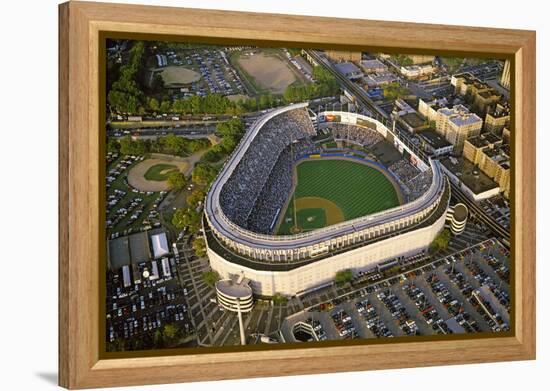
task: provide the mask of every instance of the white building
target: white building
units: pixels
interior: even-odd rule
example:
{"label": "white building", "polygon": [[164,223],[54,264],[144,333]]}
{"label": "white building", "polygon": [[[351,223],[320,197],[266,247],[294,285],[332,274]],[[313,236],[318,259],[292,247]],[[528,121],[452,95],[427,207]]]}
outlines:
{"label": "white building", "polygon": [[483,126],[483,121],[480,117],[473,113],[470,113],[468,109],[462,105],[456,105],[452,108],[443,107],[437,111],[436,130],[441,134],[445,136],[446,140],[453,144],[456,151],[462,151],[465,140],[471,137],[479,135]]}
{"label": "white building", "polygon": [[156,234],[151,236],[151,241],[153,249],[153,254],[155,259],[163,256],[169,253],[169,248],[167,240],[166,233],[162,232],[163,233]]}
{"label": "white building", "polygon": [[400,73],[405,77],[411,79],[419,78],[425,76],[432,74],[434,71],[434,67],[430,64],[425,64],[421,65],[400,66]]}

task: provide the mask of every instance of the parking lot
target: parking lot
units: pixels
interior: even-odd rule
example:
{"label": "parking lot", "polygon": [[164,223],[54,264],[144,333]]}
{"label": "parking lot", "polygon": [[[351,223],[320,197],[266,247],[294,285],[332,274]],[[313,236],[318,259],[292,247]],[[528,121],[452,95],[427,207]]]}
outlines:
{"label": "parking lot", "polygon": [[[194,328],[189,314],[185,288],[182,288],[177,279],[177,272],[179,260],[178,255],[169,259],[170,276],[163,273],[161,278],[138,280],[134,277],[134,282],[126,287],[118,273],[109,272],[107,277],[106,316],[107,322],[106,339],[108,351],[149,349],[153,348],[195,346]],[[138,265],[134,276],[139,276],[151,268],[152,262],[144,262]],[[173,335],[167,336],[166,325],[173,331]]]}
{"label": "parking lot", "polygon": [[[257,300],[251,313],[242,314],[248,344],[260,343],[260,336],[269,337],[273,340],[293,342],[292,331],[296,322],[317,322],[325,339],[386,338],[417,335],[438,335],[503,331],[509,329],[509,270],[508,251],[497,241],[489,239],[475,246],[452,253],[426,263],[420,255],[403,261],[411,267],[405,274],[383,279],[368,280],[375,274],[364,274],[366,284],[352,292],[332,285],[303,298],[291,298],[286,304],[274,305],[269,301]],[[184,251],[188,260],[179,264],[182,283],[188,290],[187,298],[200,345],[207,346],[219,346],[240,345],[237,314],[220,309],[216,303],[214,289],[207,286],[202,282],[201,273],[208,268],[207,259],[198,259],[189,251]]]}
{"label": "parking lot", "polygon": [[[336,339],[359,338],[376,338],[419,335],[454,334],[484,332],[496,332],[509,330],[509,270],[508,251],[496,240],[488,240],[473,247],[446,256],[400,276],[381,281],[328,301],[317,303],[287,319],[294,322],[310,317],[320,320],[328,336]],[[289,324],[281,331],[288,333],[293,324]],[[318,298],[328,297],[326,291]]]}
{"label": "parking lot", "polygon": [[143,160],[143,156],[126,156],[112,153],[108,153],[107,158],[107,183],[106,187],[107,191],[106,211],[107,209],[106,224],[108,237],[111,239],[136,232],[144,231],[153,228],[160,227],[161,223],[158,207],[168,192],[147,192],[136,189],[129,185],[127,180],[127,176],[130,169]]}
{"label": "parking lot", "polygon": [[[247,91],[238,74],[228,61],[227,55],[222,47],[215,47],[211,48],[200,48],[172,51],[168,51],[162,54],[166,59],[166,66],[173,66],[185,68],[197,72],[201,79],[179,84],[182,84],[181,88],[174,89],[173,94],[173,98],[187,98],[193,96],[205,96],[209,94],[219,94],[227,96],[236,95],[247,94]],[[161,72],[163,68],[159,67],[154,72]]]}

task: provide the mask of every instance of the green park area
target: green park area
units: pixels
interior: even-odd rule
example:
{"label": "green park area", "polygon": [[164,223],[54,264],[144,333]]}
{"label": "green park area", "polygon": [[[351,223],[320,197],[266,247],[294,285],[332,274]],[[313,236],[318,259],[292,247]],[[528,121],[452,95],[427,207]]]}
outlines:
{"label": "green park area", "polygon": [[166,164],[158,164],[149,168],[144,175],[145,179],[155,181],[163,181],[167,180],[170,173],[177,169],[176,165]]}

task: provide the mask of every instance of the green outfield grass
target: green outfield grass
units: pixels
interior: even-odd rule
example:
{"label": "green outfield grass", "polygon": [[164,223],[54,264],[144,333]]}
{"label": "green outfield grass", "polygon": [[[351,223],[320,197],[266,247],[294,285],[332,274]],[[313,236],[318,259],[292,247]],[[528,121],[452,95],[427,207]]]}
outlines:
{"label": "green outfield grass", "polygon": [[145,179],[153,181],[163,181],[167,180],[169,175],[173,171],[178,169],[175,165],[167,164],[157,164],[152,166],[148,169],[144,175]]}
{"label": "green outfield grass", "polygon": [[[400,204],[400,199],[392,182],[378,169],[354,161],[336,160],[308,160],[301,163],[296,167],[298,180],[293,199],[291,199],[282,221],[277,231],[278,234],[288,234],[320,228],[343,221],[352,219],[391,208]],[[295,219],[299,222],[296,229]],[[296,204],[296,215],[293,211]]]}

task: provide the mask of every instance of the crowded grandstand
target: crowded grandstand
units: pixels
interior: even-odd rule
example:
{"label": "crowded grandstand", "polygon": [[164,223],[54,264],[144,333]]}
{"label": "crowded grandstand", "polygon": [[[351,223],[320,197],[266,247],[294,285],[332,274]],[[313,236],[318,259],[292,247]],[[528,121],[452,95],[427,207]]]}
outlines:
{"label": "crowded grandstand", "polygon": [[[427,164],[419,159],[380,122],[358,114],[346,113],[310,116],[305,102],[271,110],[252,124],[233,153],[229,157],[211,186],[206,198],[203,226],[211,267],[226,279],[236,275],[243,275],[250,280],[250,285],[255,294],[272,295],[277,292],[291,295],[331,281],[336,271],[348,268],[361,270],[375,263],[399,256],[414,254],[425,250],[444,227],[450,196],[450,187],[437,161],[431,159]],[[277,226],[285,212],[296,185],[296,170],[301,161],[342,159],[372,166],[395,184],[401,196],[398,205],[310,230],[277,235]]]}
{"label": "crowded grandstand", "polygon": [[[426,218],[438,205],[444,189],[444,179],[436,162],[431,161],[430,166],[423,169],[413,166],[385,137],[384,133],[370,127],[352,126],[342,123],[332,123],[322,128],[326,132],[328,128],[335,140],[344,140],[365,148],[365,158],[374,159],[384,165],[396,179],[406,197],[406,204],[372,215],[309,232],[279,236],[273,234],[276,220],[293,189],[293,164],[305,155],[325,152],[323,145],[312,142],[322,127],[313,122],[307,110],[307,104],[297,104],[273,110],[262,117],[248,130],[240,144],[225,164],[209,192],[206,204],[206,220],[216,237],[231,248],[254,259],[277,260],[310,258],[317,253],[311,246],[316,244],[323,250],[338,246],[344,236],[353,233],[350,243],[405,228]],[[356,149],[342,148],[339,153],[354,155],[361,152]],[[399,224],[392,224],[393,220],[400,220]]]}
{"label": "crowded grandstand", "polygon": [[[296,108],[276,116],[262,126],[261,131],[251,142],[246,153],[236,166],[232,174],[223,186],[219,200],[221,209],[227,218],[240,227],[261,234],[273,234],[279,216],[283,211],[294,184],[293,175],[293,168],[296,162],[311,155],[332,152],[344,152],[343,157],[362,152],[348,148],[326,148],[313,140],[317,134],[316,127],[305,108]],[[364,158],[383,163],[399,184],[407,202],[413,201],[425,193],[432,181],[431,170],[420,171],[398,153],[392,153],[389,161],[383,159],[388,157],[384,151],[394,149],[377,130],[368,127],[336,122],[326,124],[321,128],[336,141],[342,141],[360,146],[366,150]]]}

